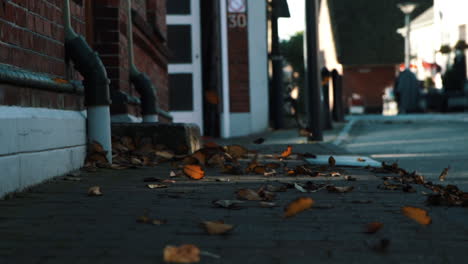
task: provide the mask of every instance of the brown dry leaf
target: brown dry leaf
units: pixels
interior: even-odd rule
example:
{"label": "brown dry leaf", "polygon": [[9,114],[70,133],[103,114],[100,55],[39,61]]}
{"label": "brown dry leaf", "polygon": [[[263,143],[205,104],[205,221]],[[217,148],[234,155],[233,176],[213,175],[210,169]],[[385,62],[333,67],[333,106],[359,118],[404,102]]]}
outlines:
{"label": "brown dry leaf", "polygon": [[365,162],[366,160],[362,158],[358,158],[357,161],[360,162]]}
{"label": "brown dry leaf", "polygon": [[202,225],[205,229],[208,234],[213,235],[220,235],[225,234],[233,229],[235,227],[232,225],[226,224],[225,225],[223,221],[205,221],[201,223]]}
{"label": "brown dry leaf", "polygon": [[101,144],[96,141],[92,141],[89,145],[89,148],[90,152],[95,153],[95,152],[100,153],[106,153],[106,152],[102,146]]}
{"label": "brown dry leaf", "polygon": [[266,172],[266,168],[263,166],[256,166],[253,171],[255,172],[253,173],[260,175],[264,175]]}
{"label": "brown dry leaf", "polygon": [[67,84],[70,83],[66,80],[61,78],[54,78],[52,79],[55,83],[62,84]]}
{"label": "brown dry leaf", "polygon": [[137,158],[133,157],[132,157],[130,161],[132,165],[138,165],[136,166],[143,165],[143,161]]}
{"label": "brown dry leaf", "polygon": [[103,195],[99,186],[93,186],[88,189],[88,196],[101,196]]}
{"label": "brown dry leaf", "polygon": [[124,170],[129,168],[129,167],[118,164],[114,164],[116,163],[112,164],[111,164],[110,168],[114,170]]}
{"label": "brown dry leaf", "polygon": [[281,164],[280,163],[276,163],[273,162],[265,164],[265,167],[269,169],[277,169],[281,167]]}
{"label": "brown dry leaf", "polygon": [[346,175],[345,177],[344,175],[344,179],[347,181],[356,181],[357,179],[357,178],[350,176]]}
{"label": "brown dry leaf", "polygon": [[200,250],[197,246],[190,244],[185,244],[178,247],[169,245],[164,248],[163,253],[164,261],[166,262],[179,263],[195,263],[200,261]]}
{"label": "brown dry leaf", "polygon": [[331,172],[330,175],[332,177],[338,177],[342,175],[338,172]]}
{"label": "brown dry leaf", "polygon": [[220,146],[220,145],[214,142],[207,142],[202,145],[206,148],[219,148]]}
{"label": "brown dry leaf", "polygon": [[151,189],[155,189],[166,188],[169,186],[162,184],[148,184],[147,187]]}
{"label": "brown dry leaf", "polygon": [[294,216],[299,213],[305,210],[309,209],[313,206],[314,202],[311,198],[307,197],[299,197],[287,205],[284,210],[284,217],[286,218]]}
{"label": "brown dry leaf", "polygon": [[371,223],[366,224],[364,232],[368,234],[373,234],[380,230],[383,226],[383,223],[377,222],[371,222]]}
{"label": "brown dry leaf", "polygon": [[260,165],[257,161],[257,154],[247,166],[245,170],[246,173],[250,173],[250,172],[254,171],[254,170],[257,166],[261,166]]}
{"label": "brown dry leaf", "polygon": [[195,158],[191,156],[189,156],[185,157],[182,161],[182,164],[187,165],[193,165],[198,164],[198,160]]}
{"label": "brown dry leaf", "polygon": [[408,217],[412,219],[422,225],[427,225],[431,224],[432,220],[427,211],[423,209],[415,207],[406,206],[401,209],[403,214]]}
{"label": "brown dry leaf", "polygon": [[346,193],[352,191],[354,188],[354,186],[346,186],[342,187],[332,186],[328,186],[327,189],[329,192],[340,193]]}
{"label": "brown dry leaf", "polygon": [[237,198],[241,200],[259,201],[263,200],[258,193],[251,189],[240,189],[235,193],[237,194]]}
{"label": "brown dry leaf", "polygon": [[248,151],[245,147],[238,145],[228,145],[230,146],[225,146],[224,148],[227,154],[229,154],[233,159],[237,159],[240,158],[248,153]]}
{"label": "brown dry leaf", "polygon": [[227,164],[223,166],[222,173],[230,174],[235,175],[242,175],[243,173],[242,168],[240,166],[236,165]]}
{"label": "brown dry leaf", "polygon": [[170,159],[174,158],[175,155],[174,152],[173,152],[169,150],[162,150],[160,151],[155,151],[155,155],[161,158],[166,159]]}
{"label": "brown dry leaf", "polygon": [[266,201],[270,201],[274,199],[276,195],[274,192],[267,191],[264,187],[261,187],[257,192],[260,197],[264,200]]}
{"label": "brown dry leaf", "polygon": [[332,156],[330,156],[328,160],[328,163],[330,167],[334,167],[336,165],[336,161],[334,157]]}
{"label": "brown dry leaf", "polygon": [[183,168],[185,175],[193,179],[197,180],[202,179],[205,175],[205,173],[203,169],[200,165],[185,165]]}
{"label": "brown dry leaf", "polygon": [[103,153],[99,153],[95,152],[95,153],[88,155],[86,160],[91,162],[95,162],[103,164],[107,164],[108,162],[106,155]]}
{"label": "brown dry leaf", "polygon": [[281,153],[281,157],[284,158],[285,158],[289,157],[292,153],[292,146],[287,146],[287,149]]}
{"label": "brown dry leaf", "polygon": [[199,150],[199,151],[194,152],[191,156],[197,160],[199,164],[200,164],[204,166],[206,162],[206,156],[203,152]]}
{"label": "brown dry leaf", "polygon": [[224,155],[219,153],[217,154],[213,154],[215,155],[211,156],[207,162],[208,166],[214,167],[218,167],[222,168],[224,166],[225,160]]}
{"label": "brown dry leaf", "polygon": [[167,220],[153,219],[151,220],[151,224],[156,225],[162,225],[167,223]]}
{"label": "brown dry leaf", "polygon": [[125,136],[120,139],[123,145],[128,149],[132,151],[134,151],[136,148],[134,142],[132,138],[127,136]]}
{"label": "brown dry leaf", "polygon": [[275,176],[277,173],[277,171],[273,169],[272,170],[266,171],[263,175],[266,177]]}
{"label": "brown dry leaf", "polygon": [[444,169],[441,173],[439,177],[439,181],[444,181],[446,177],[447,177],[449,172],[450,166],[446,167],[448,168],[444,168]]}
{"label": "brown dry leaf", "polygon": [[165,179],[163,181],[162,179],[162,183],[169,183],[173,184],[177,182],[175,180]]}
{"label": "brown dry leaf", "polygon": [[302,128],[300,129],[299,130],[299,136],[305,137],[309,137],[312,136],[312,132],[307,129],[303,128]]}

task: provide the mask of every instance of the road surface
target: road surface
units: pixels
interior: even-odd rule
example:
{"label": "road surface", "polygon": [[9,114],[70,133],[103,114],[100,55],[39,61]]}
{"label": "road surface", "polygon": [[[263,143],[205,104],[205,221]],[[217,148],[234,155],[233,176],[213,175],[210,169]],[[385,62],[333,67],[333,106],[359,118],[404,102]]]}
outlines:
{"label": "road surface", "polygon": [[410,171],[417,171],[423,174],[428,180],[437,181],[440,174],[444,168],[450,166],[449,176],[445,179],[447,184],[455,184],[465,187],[462,189],[468,190],[468,122],[443,120],[432,120],[428,118],[417,118],[404,120],[400,118],[376,118],[372,120],[363,116],[361,120],[357,121],[350,132],[350,137],[341,146],[346,148],[350,152],[369,156],[379,161],[396,162],[402,167]]}

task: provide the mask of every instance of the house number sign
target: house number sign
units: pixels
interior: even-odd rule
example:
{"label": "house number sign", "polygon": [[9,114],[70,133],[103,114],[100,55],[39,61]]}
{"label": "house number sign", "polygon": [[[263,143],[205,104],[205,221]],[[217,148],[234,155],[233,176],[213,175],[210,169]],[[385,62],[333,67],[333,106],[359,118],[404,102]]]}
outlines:
{"label": "house number sign", "polygon": [[246,0],[228,0],[228,24],[229,28],[244,28],[247,26],[246,9]]}

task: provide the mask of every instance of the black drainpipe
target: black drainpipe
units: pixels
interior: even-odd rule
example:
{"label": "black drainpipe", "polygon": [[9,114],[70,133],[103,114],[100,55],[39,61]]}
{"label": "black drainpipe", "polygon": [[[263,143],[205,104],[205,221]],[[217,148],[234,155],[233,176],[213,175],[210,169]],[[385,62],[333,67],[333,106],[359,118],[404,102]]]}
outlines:
{"label": "black drainpipe", "polygon": [[156,88],[153,84],[148,76],[144,73],[140,72],[137,68],[134,63],[133,40],[133,24],[131,8],[131,0],[127,0],[127,31],[129,62],[129,71],[130,81],[134,86],[136,90],[140,95],[141,105],[143,118],[143,122],[148,123],[157,122],[157,116],[160,115],[172,121],[173,117],[167,112],[157,107],[157,103]]}
{"label": "black drainpipe", "polygon": [[106,70],[98,54],[92,50],[83,37],[77,34],[73,29],[71,25],[70,4],[69,0],[64,0],[65,46],[66,55],[73,63],[75,68],[84,78],[83,83],[85,90],[85,102],[87,109],[88,137],[90,141],[96,141],[100,143],[107,152],[108,161],[112,162],[111,140],[110,127],[110,119],[109,106],[111,102],[109,92],[109,81]]}

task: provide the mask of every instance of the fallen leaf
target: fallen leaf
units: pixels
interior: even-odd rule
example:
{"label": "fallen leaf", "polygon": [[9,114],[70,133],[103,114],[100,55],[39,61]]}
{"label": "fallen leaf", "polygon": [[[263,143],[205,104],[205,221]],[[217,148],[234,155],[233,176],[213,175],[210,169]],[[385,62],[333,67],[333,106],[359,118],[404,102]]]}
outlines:
{"label": "fallen leaf", "polygon": [[364,232],[368,234],[373,234],[380,230],[383,226],[383,223],[377,222],[370,222],[372,223],[368,223],[365,227],[365,231]]}
{"label": "fallen leaf", "polygon": [[277,171],[273,169],[269,171],[266,171],[263,175],[266,177],[275,176],[277,173]]}
{"label": "fallen leaf", "polygon": [[93,186],[88,189],[88,196],[99,196],[103,195],[99,186]]}
{"label": "fallen leaf", "polygon": [[124,170],[129,168],[128,166],[124,166],[119,164],[114,164],[116,163],[112,164],[111,164],[110,168],[114,170]]}
{"label": "fallen leaf", "polygon": [[248,150],[242,146],[238,145],[228,145],[230,146],[225,146],[224,148],[227,154],[229,154],[233,159],[237,159],[240,158],[248,153]]}
{"label": "fallen leaf", "polygon": [[169,186],[162,184],[148,184],[147,187],[151,189],[155,189],[166,188]]}
{"label": "fallen leaf", "polygon": [[296,189],[301,192],[306,193],[307,192],[303,187],[296,183],[294,183],[294,185],[295,189]]}
{"label": "fallen leaf", "polygon": [[70,83],[66,80],[61,78],[53,78],[52,80],[57,83],[60,84],[67,84]]}
{"label": "fallen leaf", "polygon": [[330,175],[332,177],[338,177],[342,175],[338,172],[331,172]]}
{"label": "fallen leaf", "polygon": [[256,166],[253,171],[255,174],[260,175],[264,175],[266,172],[266,168],[263,166]]}
{"label": "fallen leaf", "polygon": [[329,192],[340,193],[346,193],[352,191],[354,188],[354,186],[346,186],[342,187],[332,186],[328,186],[327,189]]}
{"label": "fallen leaf", "polygon": [[281,157],[284,158],[285,158],[289,157],[292,153],[292,146],[287,146],[287,149],[281,153]]}
{"label": "fallen leaf", "polygon": [[444,169],[440,175],[439,177],[439,181],[444,181],[446,177],[447,177],[449,172],[450,166],[446,167],[448,168],[444,168]]}
{"label": "fallen leaf", "polygon": [[185,165],[183,168],[185,175],[193,179],[197,180],[202,179],[205,175],[205,173],[203,169],[200,165]]}
{"label": "fallen leaf", "polygon": [[276,169],[280,168],[281,164],[272,162],[270,163],[265,164],[265,167],[269,169]]}
{"label": "fallen leaf", "polygon": [[153,219],[151,222],[151,224],[156,225],[162,225],[167,223],[167,220]]}
{"label": "fallen leaf", "polygon": [[199,164],[204,166],[206,162],[206,156],[203,152],[199,150],[199,151],[194,152],[191,156],[197,160]]}
{"label": "fallen leaf", "polygon": [[259,201],[263,200],[258,193],[251,189],[240,189],[235,193],[237,194],[237,198],[241,200],[258,201]]}
{"label": "fallen leaf", "polygon": [[228,178],[216,178],[215,181],[220,182],[230,182],[230,179]]}
{"label": "fallen leaf", "polygon": [[181,263],[192,263],[199,262],[200,260],[200,250],[197,246],[190,244],[186,244],[178,247],[169,245],[164,248],[163,252],[164,262]]}
{"label": "fallen leaf", "polygon": [[267,208],[272,208],[277,206],[277,204],[272,202],[268,202],[262,201],[260,202],[259,203],[260,207]]}
{"label": "fallen leaf", "polygon": [[229,164],[225,164],[222,170],[223,173],[235,175],[242,175],[243,173],[242,169],[241,167],[237,165],[236,166]]}
{"label": "fallen leaf", "polygon": [[103,153],[95,153],[88,155],[86,158],[87,161],[100,163],[103,164],[108,164],[108,161],[106,155]]}
{"label": "fallen leaf", "polygon": [[205,221],[201,223],[203,224],[202,225],[205,229],[208,234],[213,235],[220,235],[225,234],[233,229],[234,227],[233,225],[225,224],[221,221]]}
{"label": "fallen leaf", "polygon": [[223,167],[225,162],[224,154],[218,153],[210,157],[208,161],[207,162],[208,166],[215,167]]}
{"label": "fallen leaf", "polygon": [[158,157],[160,157],[166,159],[170,159],[174,158],[175,154],[171,151],[167,150],[163,150],[161,151],[155,151],[155,155]]}
{"label": "fallen leaf", "polygon": [[131,157],[131,161],[130,159],[132,165],[143,165],[143,163],[140,159],[133,157],[132,159]]}
{"label": "fallen leaf", "polygon": [[123,145],[129,150],[134,151],[136,148],[134,142],[132,138],[127,136],[125,136],[120,139]]}
{"label": "fallen leaf", "polygon": [[231,209],[235,207],[236,207],[237,204],[244,203],[244,201],[236,200],[215,200],[217,201],[213,201],[213,204],[219,207]]}
{"label": "fallen leaf", "polygon": [[263,138],[258,138],[254,140],[253,143],[256,144],[261,144],[266,140]]}
{"label": "fallen leaf", "polygon": [[360,162],[365,162],[366,160],[362,158],[358,158],[357,161]]}
{"label": "fallen leaf", "polygon": [[310,137],[312,136],[312,132],[307,129],[303,128],[302,128],[300,129],[299,130],[299,136],[306,137]]}
{"label": "fallen leaf", "polygon": [[422,225],[427,225],[431,224],[432,220],[427,211],[423,209],[415,207],[406,206],[401,209],[403,214],[408,217],[412,219]]}
{"label": "fallen leaf", "polygon": [[202,145],[206,148],[219,148],[220,146],[220,145],[214,142],[207,142]]}
{"label": "fallen leaf", "polygon": [[347,175],[343,177],[345,178],[344,179],[347,181],[354,181],[358,180],[354,177],[353,177]]}
{"label": "fallen leaf", "polygon": [[334,157],[332,156],[330,156],[328,160],[328,163],[330,167],[334,167],[336,165],[336,161]]}
{"label": "fallen leaf", "polygon": [[287,205],[284,210],[284,217],[286,218],[294,216],[299,213],[303,211],[311,208],[314,203],[314,202],[311,198],[307,197],[299,197]]}

